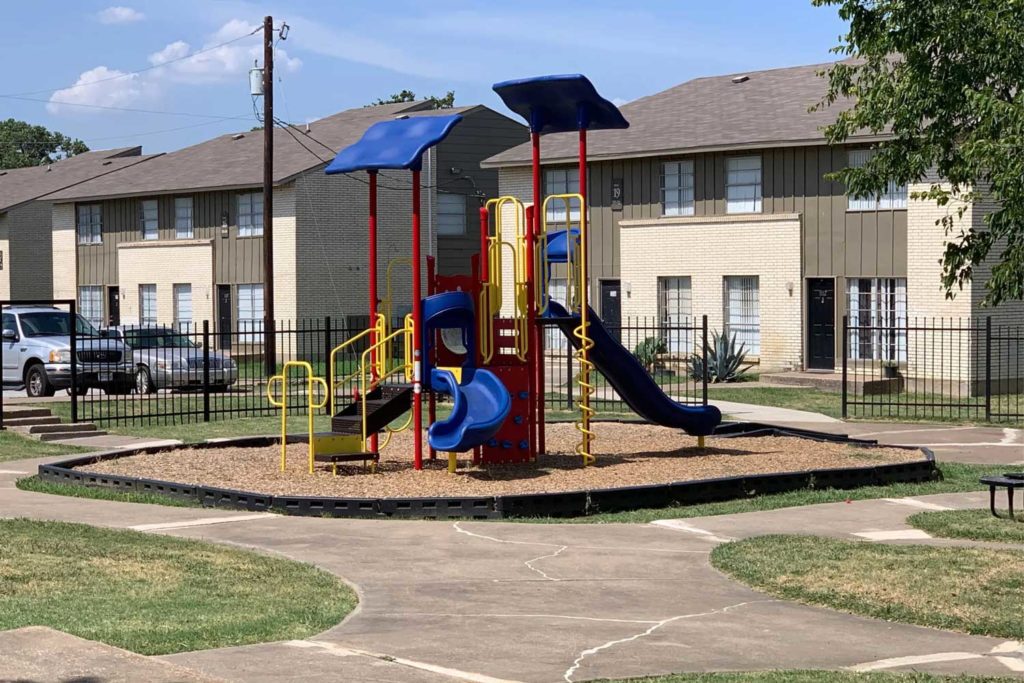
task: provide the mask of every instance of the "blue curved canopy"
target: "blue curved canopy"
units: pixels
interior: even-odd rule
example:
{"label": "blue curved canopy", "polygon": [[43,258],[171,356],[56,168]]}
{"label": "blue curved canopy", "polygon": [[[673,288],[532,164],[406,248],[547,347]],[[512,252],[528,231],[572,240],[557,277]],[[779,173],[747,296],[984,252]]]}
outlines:
{"label": "blue curved canopy", "polygon": [[382,169],[398,169],[421,170],[422,155],[428,148],[441,142],[462,119],[460,114],[443,116],[418,116],[378,122],[371,126],[357,142],[341,150],[325,170],[326,174],[347,173],[360,170],[374,171]]}
{"label": "blue curved canopy", "polygon": [[601,96],[591,82],[581,74],[565,74],[534,77],[501,82],[494,85],[493,89],[510,109],[524,118],[534,133],[544,134],[579,130],[616,129],[628,128],[629,124],[615,105]]}

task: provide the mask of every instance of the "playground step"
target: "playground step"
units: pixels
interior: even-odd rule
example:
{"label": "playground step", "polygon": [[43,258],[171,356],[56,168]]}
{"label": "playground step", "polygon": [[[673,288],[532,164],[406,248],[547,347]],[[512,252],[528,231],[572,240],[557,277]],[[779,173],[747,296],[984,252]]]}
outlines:
{"label": "playground step", "polygon": [[[365,397],[367,433],[376,433],[407,412],[412,404],[412,387],[408,385],[392,385],[376,388]],[[363,401],[355,401],[342,409],[332,419],[332,432],[344,434],[356,434],[362,432],[362,419]]]}
{"label": "playground step", "polygon": [[5,415],[3,421],[4,427],[14,427],[38,425],[46,425],[61,424],[61,418],[54,416],[38,416],[26,417]]}
{"label": "playground step", "polygon": [[94,425],[92,431],[78,431],[56,432],[48,432],[34,435],[41,441],[48,441],[69,440],[100,436],[105,436],[108,432],[97,430]]}
{"label": "playground step", "polygon": [[31,435],[38,435],[59,432],[63,433],[76,432],[87,432],[94,433],[97,429],[96,425],[92,423],[63,424],[58,421],[57,423],[41,424],[35,424],[27,426],[24,431]]}
{"label": "playground step", "polygon": [[356,452],[326,453],[318,453],[314,455],[314,460],[318,462],[327,462],[331,463],[360,461],[364,462],[368,461],[379,462],[379,453],[375,452],[366,452],[358,451]]}

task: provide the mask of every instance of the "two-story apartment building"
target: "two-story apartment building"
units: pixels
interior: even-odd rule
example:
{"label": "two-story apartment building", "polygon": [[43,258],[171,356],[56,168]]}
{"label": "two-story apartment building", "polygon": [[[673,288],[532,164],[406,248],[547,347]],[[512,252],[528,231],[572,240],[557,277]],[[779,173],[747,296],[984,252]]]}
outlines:
{"label": "two-story apartment building", "polygon": [[[53,217],[53,292],[56,297],[77,297],[83,315],[100,324],[196,324],[206,319],[219,329],[258,328],[264,315],[263,268],[262,130],[218,137],[51,195]],[[371,124],[394,117],[431,115],[424,102],[381,105],[344,111],[304,126],[277,131],[274,140],[274,246],[275,317],[281,320],[365,314],[367,283],[367,182],[365,174],[325,176],[323,168],[337,150],[356,141]],[[479,169],[479,161],[527,138],[524,127],[484,106],[455,108],[465,119],[425,160],[422,184],[424,210],[423,252],[436,255],[440,272],[469,272],[469,255],[477,246],[476,218],[480,199],[497,191],[497,171]],[[410,175],[396,172],[380,174],[378,199],[380,268],[410,253]],[[406,267],[394,269],[396,314],[409,309],[410,270]]]}
{"label": "two-story apartment building", "polygon": [[[984,277],[983,268],[969,290],[948,301],[940,283],[944,230],[935,223],[948,209],[908,199],[914,188],[890,186],[881,197],[850,198],[841,184],[826,177],[830,172],[863,162],[881,137],[857,135],[845,146],[827,146],[821,130],[835,118],[835,110],[810,111],[824,93],[825,81],[817,74],[829,65],[815,65],[696,79],[622,106],[630,129],[590,132],[589,202],[591,298],[602,317],[613,323],[623,316],[657,317],[664,325],[707,313],[710,327],[735,335],[765,369],[834,369],[841,350],[841,318],[846,314],[853,324],[903,325],[909,316],[977,316]],[[575,135],[556,134],[543,137],[544,189],[549,194],[578,191]],[[529,145],[520,145],[484,161],[484,167],[500,169],[500,192],[531,200]],[[906,335],[888,339],[852,339],[850,354],[906,362]],[[976,228],[982,226],[982,207],[974,207],[962,219]],[[999,307],[1002,316],[1024,315],[1020,302]]]}
{"label": "two-story apartment building", "polygon": [[72,157],[33,167],[0,170],[0,300],[15,299],[49,299],[52,295],[52,255],[51,234],[52,204],[45,196],[149,159],[141,153],[141,147],[126,147],[88,152]]}

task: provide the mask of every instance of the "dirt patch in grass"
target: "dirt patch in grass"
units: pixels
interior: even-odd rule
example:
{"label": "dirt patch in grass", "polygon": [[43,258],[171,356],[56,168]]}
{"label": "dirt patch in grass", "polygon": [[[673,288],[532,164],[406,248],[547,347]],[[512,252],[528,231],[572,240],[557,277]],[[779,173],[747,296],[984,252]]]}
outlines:
{"label": "dirt patch in grass", "polygon": [[765,536],[719,546],[711,553],[712,564],[751,586],[780,597],[883,619],[970,633],[1017,639],[1024,637],[1024,622],[1020,613],[1020,591],[1024,581],[1024,553],[994,549],[883,544],[801,536]]}
{"label": "dirt patch in grass", "polygon": [[974,510],[955,510],[917,513],[908,519],[908,523],[933,535],[948,538],[960,538],[984,541],[1024,544],[1024,520],[1016,521],[1011,519],[993,517],[988,509],[976,509]]}
{"label": "dirt patch in grass", "polygon": [[0,630],[43,625],[147,655],[151,655],[308,637],[337,624],[356,604],[355,594],[336,577],[305,564],[203,542],[66,523],[0,519]]}
{"label": "dirt patch in grass", "polygon": [[412,468],[412,441],[410,433],[395,434],[393,443],[384,450],[378,473],[368,473],[359,465],[345,467],[334,477],[326,466],[309,475],[305,445],[290,445],[286,472],[279,472],[279,447],[198,449],[184,448],[111,460],[83,467],[91,471],[230,488],[274,495],[280,494],[367,497],[486,495],[551,492],[684,481],[744,474],[801,471],[823,468],[859,467],[884,462],[904,462],[923,458],[919,451],[891,448],[877,449],[878,460],[865,463],[861,447],[789,437],[708,438],[706,449],[698,449],[696,439],[676,430],[641,424],[601,423],[597,426],[597,466],[583,468],[578,457],[571,455],[578,435],[572,424],[549,425],[547,441],[549,453],[531,464],[482,467],[471,466],[467,454],[461,455],[459,474],[447,474],[444,454],[435,461],[426,461],[422,473]]}

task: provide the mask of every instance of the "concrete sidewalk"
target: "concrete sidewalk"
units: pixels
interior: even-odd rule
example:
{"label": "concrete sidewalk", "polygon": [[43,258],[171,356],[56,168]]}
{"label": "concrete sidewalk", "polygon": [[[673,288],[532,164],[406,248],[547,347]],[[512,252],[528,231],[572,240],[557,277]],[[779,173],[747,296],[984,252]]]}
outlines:
{"label": "concrete sidewalk", "polygon": [[[708,552],[723,540],[765,533],[821,533],[856,539],[860,533],[907,531],[904,519],[924,506],[979,507],[985,503],[981,494],[950,495],[902,501],[867,501],[689,520],[662,525],[610,525],[342,520],[130,504],[49,496],[14,489],[15,474],[0,473],[0,514],[143,530],[242,546],[312,563],[352,581],[360,594],[361,607],[341,625],[307,640],[177,654],[160,658],[202,676],[233,681],[304,681],[312,679],[405,681],[550,682],[685,671],[855,667],[1024,677],[1024,658],[1019,643],[879,621],[773,599],[734,582],[709,566]],[[5,471],[32,471],[38,461],[5,463]]]}

